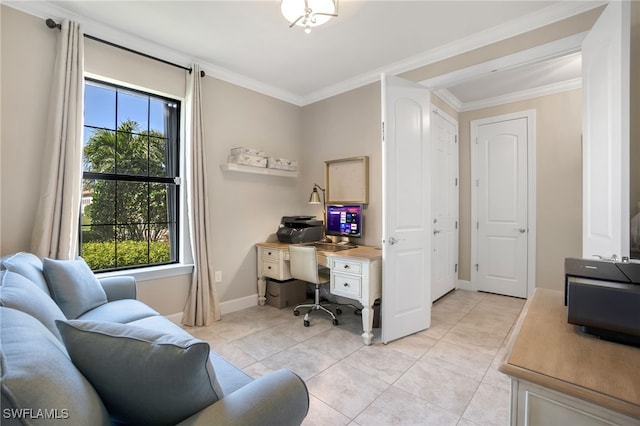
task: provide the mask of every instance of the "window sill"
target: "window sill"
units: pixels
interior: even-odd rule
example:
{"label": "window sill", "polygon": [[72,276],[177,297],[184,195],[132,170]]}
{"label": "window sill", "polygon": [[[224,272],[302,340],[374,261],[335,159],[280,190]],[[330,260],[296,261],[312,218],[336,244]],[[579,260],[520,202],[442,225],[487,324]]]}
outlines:
{"label": "window sill", "polygon": [[182,275],[192,274],[193,268],[193,264],[172,264],[170,265],[166,265],[118,271],[101,273],[96,274],[97,278],[103,278],[123,276],[133,276],[137,282],[159,279]]}

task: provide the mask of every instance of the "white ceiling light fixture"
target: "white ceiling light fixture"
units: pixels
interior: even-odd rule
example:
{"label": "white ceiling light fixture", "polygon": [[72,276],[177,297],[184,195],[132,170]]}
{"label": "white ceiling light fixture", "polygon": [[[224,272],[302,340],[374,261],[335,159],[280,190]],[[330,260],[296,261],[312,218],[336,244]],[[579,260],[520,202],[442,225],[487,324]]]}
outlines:
{"label": "white ceiling light fixture", "polygon": [[318,26],[327,22],[333,17],[338,17],[338,0],[281,0],[281,10],[283,15],[289,23],[290,28],[296,25],[304,27],[305,33],[310,33],[312,27]]}

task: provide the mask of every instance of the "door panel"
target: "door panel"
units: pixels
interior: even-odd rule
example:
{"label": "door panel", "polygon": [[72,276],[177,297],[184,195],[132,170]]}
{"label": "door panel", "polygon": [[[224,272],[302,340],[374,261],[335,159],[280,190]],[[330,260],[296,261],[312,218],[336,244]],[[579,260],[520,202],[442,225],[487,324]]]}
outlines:
{"label": "door panel", "polygon": [[431,265],[430,261],[431,241],[429,237],[431,216],[429,164],[430,155],[429,130],[430,93],[427,89],[414,83],[395,77],[382,75],[383,158],[383,236],[382,341],[386,343],[429,327],[431,303],[430,288]]}
{"label": "door panel", "polygon": [[582,51],[583,85],[583,257],[591,258],[595,255],[610,257],[614,254],[619,257],[629,255],[629,162],[630,42],[630,2],[610,2],[583,42]]}
{"label": "door panel", "polygon": [[477,274],[479,290],[520,297],[527,297],[527,261],[528,231],[527,177],[528,125],[526,117],[509,120],[492,122],[478,126],[477,142],[478,146],[478,179],[476,184],[478,188],[478,259]]}

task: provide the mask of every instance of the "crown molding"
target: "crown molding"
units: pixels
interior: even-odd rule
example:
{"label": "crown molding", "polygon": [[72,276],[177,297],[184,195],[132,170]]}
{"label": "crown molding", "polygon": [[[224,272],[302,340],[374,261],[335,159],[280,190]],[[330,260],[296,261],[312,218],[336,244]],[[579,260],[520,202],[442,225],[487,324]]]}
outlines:
{"label": "crown molding", "polygon": [[[422,53],[398,62],[379,68],[303,96],[304,105],[312,103],[379,81],[382,73],[394,75],[409,71],[461,54],[519,35],[597,8],[608,3],[604,1],[596,1],[589,3],[568,1],[555,4],[511,22],[495,27],[462,39]],[[584,38],[584,34],[577,36],[580,40]]]}
{"label": "crown molding", "polygon": [[109,41],[188,68],[194,63],[198,63],[203,71],[208,75],[238,86],[299,106],[303,105],[304,101],[303,97],[294,94],[281,88],[269,85],[216,65],[190,56],[164,46],[103,24],[83,16],[71,12],[51,2],[37,1],[20,1],[10,0],[1,3],[27,14],[43,19],[51,18],[57,22],[68,19],[79,23],[84,33]]}
{"label": "crown molding", "polygon": [[513,93],[506,95],[495,97],[473,102],[464,103],[458,112],[463,112],[481,109],[530,99],[543,96],[551,95],[571,90],[582,88],[582,77],[561,82],[552,84]]}
{"label": "crown molding", "polygon": [[50,18],[57,20],[71,19],[81,24],[84,32],[103,39],[188,67],[195,62],[209,75],[222,80],[298,106],[303,106],[379,81],[382,73],[394,75],[408,71],[506,39],[562,20],[598,7],[608,2],[596,1],[588,3],[568,1],[560,2],[516,20],[492,28],[465,38],[422,53],[398,62],[367,72],[317,91],[304,95],[299,95],[275,86],[269,85],[235,72],[166,47],[73,13],[51,2],[4,0],[3,4],[25,13],[45,19]]}

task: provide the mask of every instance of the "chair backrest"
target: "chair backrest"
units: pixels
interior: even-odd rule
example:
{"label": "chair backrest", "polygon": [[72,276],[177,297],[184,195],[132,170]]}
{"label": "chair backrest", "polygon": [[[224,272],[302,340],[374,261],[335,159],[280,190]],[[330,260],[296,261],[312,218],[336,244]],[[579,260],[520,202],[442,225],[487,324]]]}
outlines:
{"label": "chair backrest", "polygon": [[289,245],[290,265],[291,274],[293,278],[312,283],[318,284],[320,280],[319,279],[317,258],[316,247],[312,246],[307,246]]}

